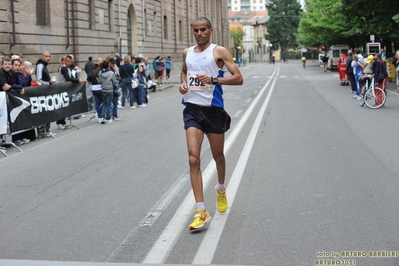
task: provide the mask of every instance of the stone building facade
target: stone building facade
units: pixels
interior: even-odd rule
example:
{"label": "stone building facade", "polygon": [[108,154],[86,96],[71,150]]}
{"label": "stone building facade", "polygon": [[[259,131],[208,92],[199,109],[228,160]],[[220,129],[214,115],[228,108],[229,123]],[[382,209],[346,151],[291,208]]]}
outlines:
{"label": "stone building facade", "polygon": [[195,44],[190,25],[195,18],[203,16],[208,17],[213,23],[214,32],[212,42],[230,48],[228,13],[228,9],[226,0],[50,0],[3,0],[0,9],[0,51],[6,55],[11,53],[18,54],[23,54],[24,58],[35,64],[43,51],[49,51],[51,55],[50,72],[56,72],[61,55],[73,54],[78,65],[82,67],[90,55],[94,58],[104,57],[118,51],[123,56],[127,54],[142,55],[148,57],[151,61],[156,55],[171,56],[176,70],[179,66],[183,49]]}

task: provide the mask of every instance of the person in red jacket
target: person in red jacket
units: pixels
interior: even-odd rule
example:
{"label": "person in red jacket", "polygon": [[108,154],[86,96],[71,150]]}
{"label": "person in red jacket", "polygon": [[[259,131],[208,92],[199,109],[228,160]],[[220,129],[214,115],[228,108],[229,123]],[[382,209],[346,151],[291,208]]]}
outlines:
{"label": "person in red jacket", "polygon": [[346,67],[346,63],[348,59],[348,55],[345,53],[343,53],[338,60],[338,66],[340,81],[340,86],[349,85],[348,79],[347,76]]}

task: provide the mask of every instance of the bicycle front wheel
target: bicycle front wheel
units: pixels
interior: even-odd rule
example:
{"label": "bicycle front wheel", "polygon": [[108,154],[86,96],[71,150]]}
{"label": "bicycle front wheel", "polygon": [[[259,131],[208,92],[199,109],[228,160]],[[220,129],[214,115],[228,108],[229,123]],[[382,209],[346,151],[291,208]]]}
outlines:
{"label": "bicycle front wheel", "polygon": [[386,95],[384,91],[380,88],[379,87],[375,87],[373,92],[373,89],[368,89],[365,94],[364,96],[365,104],[370,108],[375,109],[379,108],[385,104],[386,99]]}

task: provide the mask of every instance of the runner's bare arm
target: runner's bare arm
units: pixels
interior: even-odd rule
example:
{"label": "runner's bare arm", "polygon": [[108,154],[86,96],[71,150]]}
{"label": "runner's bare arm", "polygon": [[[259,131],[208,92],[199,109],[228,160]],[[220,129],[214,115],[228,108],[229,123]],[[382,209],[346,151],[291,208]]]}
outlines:
{"label": "runner's bare arm", "polygon": [[243,83],[243,78],[241,73],[237,65],[233,60],[231,55],[228,50],[224,47],[220,46],[216,46],[214,50],[214,56],[217,63],[220,68],[223,68],[223,66],[226,66],[231,75],[231,76],[220,78],[218,80],[218,84],[225,85],[242,85]]}
{"label": "runner's bare arm", "polygon": [[186,48],[183,52],[183,57],[182,68],[180,77],[181,81],[181,85],[179,87],[179,91],[182,95],[183,94],[187,93],[188,89],[187,82],[187,66],[185,61],[188,50],[188,48]]}

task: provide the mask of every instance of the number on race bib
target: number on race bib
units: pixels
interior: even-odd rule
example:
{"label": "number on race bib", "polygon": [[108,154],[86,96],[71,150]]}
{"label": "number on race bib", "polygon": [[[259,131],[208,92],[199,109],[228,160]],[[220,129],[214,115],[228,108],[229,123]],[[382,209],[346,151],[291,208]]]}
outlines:
{"label": "number on race bib", "polygon": [[204,84],[202,84],[199,80],[197,76],[190,76],[189,79],[190,88],[192,86],[204,86]]}

